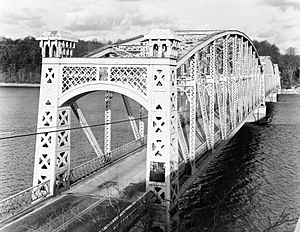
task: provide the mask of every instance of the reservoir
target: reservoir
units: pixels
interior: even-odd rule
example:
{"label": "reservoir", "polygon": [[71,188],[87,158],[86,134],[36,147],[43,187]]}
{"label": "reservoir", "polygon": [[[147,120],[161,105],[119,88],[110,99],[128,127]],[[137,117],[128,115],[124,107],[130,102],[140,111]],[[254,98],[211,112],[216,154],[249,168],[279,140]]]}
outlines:
{"label": "reservoir", "polygon": [[[267,124],[245,124],[204,172],[200,174],[189,190],[180,201],[180,220],[186,231],[293,231],[300,207],[300,95],[279,95],[278,103],[267,103]],[[19,138],[0,140],[0,199],[4,198],[31,186],[32,182],[35,145],[35,136],[28,136]],[[39,92],[39,88],[18,88],[0,87],[0,137],[21,134],[34,133],[36,129]],[[100,124],[104,122],[104,92],[96,92],[80,99],[78,103],[90,124]],[[96,157],[82,130],[71,130],[71,166],[73,167]],[[134,139],[128,122],[126,123],[112,125],[112,149]],[[126,119],[125,107],[120,96],[116,94],[113,99],[112,106],[112,121]],[[104,127],[96,127],[92,129],[102,148],[104,139]],[[138,115],[137,105],[133,104],[134,115]],[[72,127],[79,126],[73,116]],[[273,226],[272,230],[266,230]]]}

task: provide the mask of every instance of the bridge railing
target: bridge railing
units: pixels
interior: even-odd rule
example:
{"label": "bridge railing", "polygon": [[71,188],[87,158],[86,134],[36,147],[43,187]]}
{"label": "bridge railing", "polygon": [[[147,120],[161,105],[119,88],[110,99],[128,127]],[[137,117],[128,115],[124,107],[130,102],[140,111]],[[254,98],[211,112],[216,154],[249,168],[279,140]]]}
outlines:
{"label": "bridge railing", "polygon": [[134,222],[145,214],[147,210],[150,205],[151,199],[155,196],[154,192],[150,191],[149,191],[145,193],[139,198],[118,215],[107,225],[98,232],[104,232],[122,231],[130,228],[131,227],[133,222]]}
{"label": "bridge railing", "polygon": [[19,212],[26,209],[27,208],[33,204],[44,198],[50,194],[50,180],[49,180],[32,187],[31,187],[20,192],[5,199],[1,201],[0,202],[0,220],[2,220]]}
{"label": "bridge railing", "polygon": [[111,152],[101,157],[97,157],[70,170],[70,185],[74,184],[87,177],[93,173],[99,170],[105,166],[115,161],[136,150],[146,145],[146,138],[144,137],[137,140],[132,141],[111,151]]}
{"label": "bridge railing", "polygon": [[[42,199],[50,195],[50,179],[44,182],[37,185],[24,190],[18,193],[0,201],[0,221],[2,221],[9,217],[18,213],[32,205],[38,202]],[[70,181],[71,185],[74,184],[83,179],[107,165],[142,147],[146,145],[146,136],[137,140],[128,143],[115,149],[106,155],[101,157],[98,157],[76,167],[70,171]]]}

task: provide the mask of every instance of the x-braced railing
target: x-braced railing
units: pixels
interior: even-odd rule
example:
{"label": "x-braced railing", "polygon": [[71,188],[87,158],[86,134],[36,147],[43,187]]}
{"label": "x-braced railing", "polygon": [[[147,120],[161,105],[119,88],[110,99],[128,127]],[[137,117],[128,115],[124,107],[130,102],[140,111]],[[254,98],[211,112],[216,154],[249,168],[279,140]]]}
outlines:
{"label": "x-braced railing", "polygon": [[111,163],[138,149],[146,145],[146,138],[144,137],[137,140],[132,141],[111,151],[111,152],[104,155],[100,157],[97,157],[91,160],[76,167],[70,171],[70,183],[71,185],[77,183],[90,175]]}
{"label": "x-braced railing", "polygon": [[44,198],[50,194],[50,180],[48,180],[44,182],[37,185],[24,190],[1,201],[0,202],[0,220],[2,220],[19,212],[26,209],[27,208],[33,204]]}

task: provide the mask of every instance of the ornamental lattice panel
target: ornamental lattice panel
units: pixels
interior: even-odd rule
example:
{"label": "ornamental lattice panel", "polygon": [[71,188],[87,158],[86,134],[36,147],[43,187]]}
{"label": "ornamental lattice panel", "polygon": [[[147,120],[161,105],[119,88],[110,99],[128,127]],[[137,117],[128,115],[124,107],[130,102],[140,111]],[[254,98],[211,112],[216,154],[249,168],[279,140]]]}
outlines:
{"label": "ornamental lattice panel", "polygon": [[148,94],[147,93],[147,87],[146,83],[147,73],[147,68],[145,67],[112,67],[111,70],[110,81],[120,82],[124,84],[129,85],[133,88],[139,91],[144,95]]}
{"label": "ornamental lattice panel", "polygon": [[78,66],[80,67],[63,67],[62,72],[62,93],[63,93],[73,87],[89,82],[93,82],[97,81],[97,71],[96,67],[82,67]]}

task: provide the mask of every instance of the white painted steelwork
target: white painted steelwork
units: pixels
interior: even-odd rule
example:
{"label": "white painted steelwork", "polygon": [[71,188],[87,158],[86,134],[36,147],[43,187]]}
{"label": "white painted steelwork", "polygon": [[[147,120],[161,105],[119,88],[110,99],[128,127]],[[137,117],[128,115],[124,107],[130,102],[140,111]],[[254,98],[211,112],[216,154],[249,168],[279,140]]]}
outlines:
{"label": "white painted steelwork", "polygon": [[[260,59],[252,42],[244,33],[237,31],[178,31],[174,34],[165,30],[155,30],[143,38],[138,38],[141,42],[137,49],[128,49],[129,41],[126,42],[126,51],[122,52],[121,45],[116,46],[112,45],[107,51],[101,49],[101,55],[114,53],[115,58],[65,58],[59,57],[43,58],[39,108],[38,131],[45,133],[37,136],[34,178],[34,185],[50,179],[50,193],[54,194],[68,188],[70,184],[70,130],[70,106],[83,95],[96,91],[105,91],[106,108],[105,121],[105,153],[110,154],[111,131],[110,126],[112,92],[122,94],[125,100],[128,116],[132,115],[126,102],[128,97],[137,102],[148,112],[146,181],[147,189],[152,191],[155,195],[156,212],[165,216],[163,221],[154,221],[154,225],[160,226],[164,231],[170,231],[171,227],[176,228],[176,214],[178,210],[179,180],[178,168],[179,162],[179,143],[183,154],[182,159],[191,167],[191,173],[195,173],[196,147],[196,139],[201,138],[209,149],[213,149],[216,143],[227,138],[228,134],[236,130],[250,117],[260,119],[265,111],[265,99],[269,93],[276,92],[280,87],[278,67],[273,65],[268,58]],[[144,137],[144,126],[140,119],[139,128],[133,124],[134,133],[136,138]],[[181,118],[188,119],[188,135],[184,136],[180,122]],[[60,129],[59,132],[48,133],[50,128]]]}

